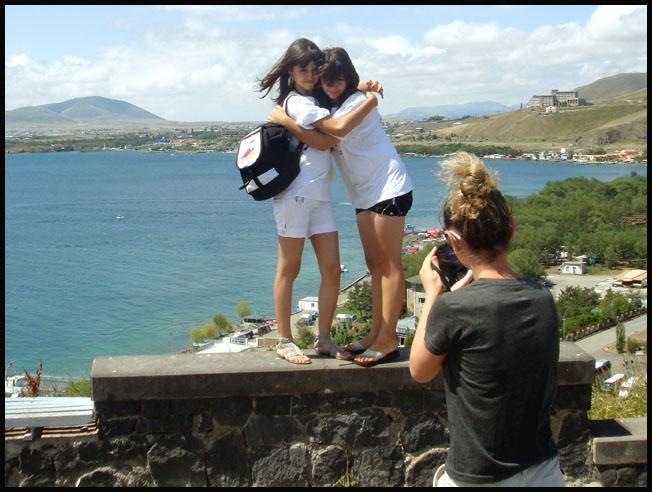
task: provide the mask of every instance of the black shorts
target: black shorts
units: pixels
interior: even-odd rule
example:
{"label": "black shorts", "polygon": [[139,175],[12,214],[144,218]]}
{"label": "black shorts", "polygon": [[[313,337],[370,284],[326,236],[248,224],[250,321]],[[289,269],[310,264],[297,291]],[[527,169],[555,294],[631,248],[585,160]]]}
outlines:
{"label": "black shorts", "polygon": [[388,216],[406,216],[412,205],[413,200],[412,195],[412,190],[406,194],[382,201],[367,209],[356,209],[356,214],[365,211],[369,211]]}

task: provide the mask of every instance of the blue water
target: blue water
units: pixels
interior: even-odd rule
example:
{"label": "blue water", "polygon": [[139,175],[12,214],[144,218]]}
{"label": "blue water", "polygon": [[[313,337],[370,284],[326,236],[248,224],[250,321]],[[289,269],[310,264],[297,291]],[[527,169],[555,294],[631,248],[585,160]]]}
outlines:
{"label": "blue water", "polygon": [[[128,152],[5,154],[5,366],[11,360],[18,371],[34,369],[41,358],[45,375],[88,376],[95,356],[178,352],[190,345],[189,332],[219,311],[235,322],[234,304],[246,300],[256,315],[273,317],[272,287],[276,258],[276,232],[270,202],[255,202],[236,188],[240,185],[233,154],[171,154]],[[645,165],[586,165],[516,161],[487,161],[499,176],[503,193],[523,197],[541,190],[547,181],[582,175],[607,180],[632,173],[647,174]],[[443,198],[442,185],[433,174],[438,158],[404,158],[414,185],[414,205],[406,221],[420,228],[439,224],[439,207]],[[341,259],[351,270],[343,275],[342,285],[366,272],[353,212],[339,177],[332,184],[334,209],[340,230]],[[300,297],[317,295],[319,274],[309,241],[304,249],[303,266],[293,292],[294,306]]]}

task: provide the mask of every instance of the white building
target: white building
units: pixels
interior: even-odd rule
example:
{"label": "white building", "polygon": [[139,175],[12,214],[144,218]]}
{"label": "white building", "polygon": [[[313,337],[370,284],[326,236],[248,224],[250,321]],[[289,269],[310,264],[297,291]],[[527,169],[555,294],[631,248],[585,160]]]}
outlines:
{"label": "white building", "polygon": [[410,333],[414,333],[416,330],[416,316],[411,316],[411,317],[400,319],[397,324],[396,331],[398,342],[398,346],[405,346],[406,339]]}
{"label": "white building", "polygon": [[568,274],[577,274],[581,275],[587,273],[587,263],[580,261],[568,261],[563,263],[560,267],[561,273]]}
{"label": "white building", "polygon": [[300,310],[315,311],[319,311],[318,302],[318,297],[304,297],[298,301],[298,307]]}

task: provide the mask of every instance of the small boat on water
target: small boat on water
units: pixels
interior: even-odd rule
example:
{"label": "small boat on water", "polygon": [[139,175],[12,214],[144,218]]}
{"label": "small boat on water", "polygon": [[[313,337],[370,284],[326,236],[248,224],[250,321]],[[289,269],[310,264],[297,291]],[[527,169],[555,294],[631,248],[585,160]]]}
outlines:
{"label": "small boat on water", "polygon": [[347,272],[349,271],[348,267],[344,264],[341,264],[340,267],[341,272]]}

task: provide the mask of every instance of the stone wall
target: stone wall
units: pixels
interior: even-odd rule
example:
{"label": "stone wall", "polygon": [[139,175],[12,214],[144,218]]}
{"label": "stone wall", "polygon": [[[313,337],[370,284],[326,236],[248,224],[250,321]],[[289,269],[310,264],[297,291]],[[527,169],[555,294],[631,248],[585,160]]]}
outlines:
{"label": "stone wall", "polygon": [[[423,386],[410,379],[406,350],[399,361],[370,368],[328,358],[315,358],[311,365],[299,366],[277,359],[273,351],[260,351],[231,354],[186,354],[143,356],[99,357],[94,362],[91,376],[98,432],[74,438],[44,439],[32,442],[5,438],[5,485],[17,485],[236,486],[318,486],[335,484],[369,486],[430,486],[435,468],[446,460],[449,438],[442,376]],[[590,432],[586,413],[590,406],[594,359],[570,342],[562,342],[559,369],[559,392],[554,406],[553,433],[560,449],[560,460],[564,473],[574,480],[589,476]]]}

